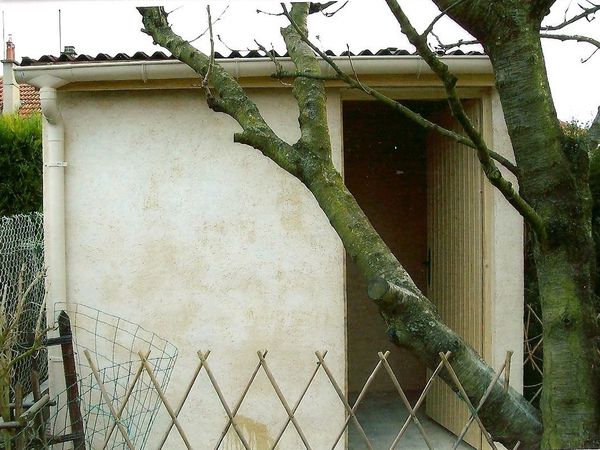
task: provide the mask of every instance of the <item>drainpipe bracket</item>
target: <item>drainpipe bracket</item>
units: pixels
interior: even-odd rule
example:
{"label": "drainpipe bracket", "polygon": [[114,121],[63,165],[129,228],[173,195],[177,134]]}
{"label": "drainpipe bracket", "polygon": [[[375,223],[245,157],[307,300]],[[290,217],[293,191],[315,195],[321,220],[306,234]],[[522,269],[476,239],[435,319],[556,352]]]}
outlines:
{"label": "drainpipe bracket", "polygon": [[55,161],[57,162],[53,162],[44,164],[45,167],[67,167],[68,165],[69,164],[65,161]]}

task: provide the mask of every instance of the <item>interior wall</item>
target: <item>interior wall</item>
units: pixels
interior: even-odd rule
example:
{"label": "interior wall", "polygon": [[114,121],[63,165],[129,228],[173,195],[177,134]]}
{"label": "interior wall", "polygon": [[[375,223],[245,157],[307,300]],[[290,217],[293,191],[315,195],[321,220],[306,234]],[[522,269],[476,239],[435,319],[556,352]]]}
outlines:
{"label": "interior wall", "polygon": [[[425,262],[427,258],[427,180],[426,175],[425,132],[403,117],[378,102],[362,101],[349,101],[343,103],[344,147],[344,163],[346,184],[376,229],[409,273],[419,288],[426,291],[427,273]],[[425,367],[406,351],[393,348],[386,335],[385,324],[379,316],[376,306],[368,299],[366,282],[360,275],[354,262],[347,257],[347,320],[348,380],[349,392],[355,393],[359,391],[378,361],[377,351],[391,350],[390,362],[404,389],[411,390],[422,390],[425,382]],[[383,369],[369,391],[392,391],[394,387]],[[420,102],[413,105],[425,114],[438,104],[431,102]]]}

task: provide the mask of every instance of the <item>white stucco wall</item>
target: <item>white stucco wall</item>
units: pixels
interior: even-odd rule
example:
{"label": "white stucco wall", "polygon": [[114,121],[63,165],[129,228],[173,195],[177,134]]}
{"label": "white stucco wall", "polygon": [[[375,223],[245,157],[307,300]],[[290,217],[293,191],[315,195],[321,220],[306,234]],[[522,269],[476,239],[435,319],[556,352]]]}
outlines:
{"label": "white stucco wall", "polygon": [[[253,148],[233,143],[233,133],[240,129],[230,117],[209,111],[199,90],[61,92],[59,98],[66,129],[66,214],[67,290],[68,301],[86,304],[135,322],[176,344],[180,354],[167,396],[177,404],[197,363],[196,351],[211,349],[210,364],[231,407],[235,405],[256,363],[256,350],[269,349],[269,364],[290,404],[294,404],[314,368],[314,350],[328,350],[328,362],[340,384],[344,384],[346,369],[343,247],[309,190]],[[507,350],[514,350],[511,383],[519,390],[522,384],[522,220],[497,191],[492,198],[491,289],[491,321],[492,365],[499,368]],[[330,446],[344,420],[343,407],[324,375],[320,374],[296,415],[314,449]],[[203,373],[180,417],[191,441],[199,448],[211,448],[226,423],[225,414]],[[274,438],[287,417],[265,377],[261,373],[238,414],[245,430],[261,445]],[[249,91],[278,135],[292,143],[298,138],[297,107],[288,89]],[[340,97],[337,90],[330,90],[328,102],[335,163],[342,165]],[[509,156],[510,146],[497,97],[491,97],[492,137],[494,149]],[[295,449],[302,446],[290,425],[280,448]],[[184,448],[174,431],[165,448]],[[159,440],[166,418],[165,413],[151,435]],[[231,435],[226,443],[236,449],[236,439]]]}
{"label": "white stucco wall", "polygon": [[[209,111],[199,90],[60,93],[59,99],[66,130],[66,210],[67,300],[88,305],[135,322],[176,344],[180,355],[169,388],[169,398],[177,404],[197,362],[196,351],[211,349],[210,363],[230,406],[234,406],[257,361],[256,350],[269,349],[268,361],[289,403],[294,404],[315,366],[314,350],[329,350],[328,363],[342,385],[345,377],[345,331],[343,246],[307,188],[253,148],[233,143],[233,133],[240,129],[230,117]],[[330,445],[344,419],[343,408],[323,374],[317,378],[297,416],[315,449]],[[203,373],[180,418],[196,448],[212,448],[225,423],[225,415],[207,381]],[[262,443],[273,439],[287,416],[264,375],[260,375],[239,413],[248,433]],[[298,138],[297,107],[289,89],[250,91],[266,119],[280,136],[293,143]],[[337,92],[329,92],[329,112],[335,159],[339,167],[341,159],[340,103]],[[302,446],[291,426],[280,448],[295,449]],[[167,442],[166,449],[184,448],[178,437]],[[161,424],[152,435],[157,440]]]}
{"label": "white stucco wall", "polygon": [[[522,218],[497,189],[493,189],[493,242],[491,242],[492,266],[491,274],[492,292],[492,305],[490,330],[492,341],[491,364],[497,370],[505,360],[507,351],[513,351],[511,370],[511,384],[517,391],[522,392],[523,386],[523,339],[524,277],[524,227]],[[493,89],[491,97],[492,143],[495,151],[514,162],[514,157],[498,93]],[[502,169],[503,175],[517,187],[516,179],[508,170]]]}

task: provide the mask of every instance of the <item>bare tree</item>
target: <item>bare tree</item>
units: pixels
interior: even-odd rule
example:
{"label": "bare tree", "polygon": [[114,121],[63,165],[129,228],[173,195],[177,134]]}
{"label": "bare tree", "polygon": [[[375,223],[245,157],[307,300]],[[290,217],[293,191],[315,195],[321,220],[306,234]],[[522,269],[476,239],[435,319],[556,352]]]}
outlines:
{"label": "bare tree", "polygon": [[[598,133],[590,131],[576,139],[565,134],[557,118],[549,88],[540,41],[543,33],[563,28],[573,22],[590,17],[599,9],[593,4],[576,17],[542,31],[541,23],[552,5],[553,0],[433,0],[442,12],[423,33],[418,33],[396,0],[385,0],[403,32],[444,85],[452,111],[464,130],[464,135],[441,128],[340,70],[334,61],[308,40],[307,18],[311,12],[324,10],[329,4],[296,3],[282,11],[291,24],[280,31],[296,71],[284,74],[278,67],[275,76],[293,78],[292,90],[299,107],[300,140],[291,144],[278,137],[237,82],[215,62],[212,55],[206,55],[172,31],[164,8],[138,8],[143,17],[144,31],[176,57],[196,71],[204,81],[209,108],[235,118],[242,130],[234,135],[234,141],[254,147],[305,184],[317,200],[368,283],[368,295],[378,307],[394,343],[409,349],[431,368],[437,364],[440,352],[452,351],[452,363],[472,402],[477,404],[495,374],[474,350],[441,321],[433,305],[421,292],[369,222],[332,164],[324,85],[318,57],[331,64],[338,79],[377,98],[418,123],[473,148],[489,181],[498,189],[535,232],[534,249],[544,320],[544,385],[540,413],[515,391],[495,387],[479,414],[496,441],[512,446],[519,442],[522,448],[565,448],[598,446],[599,442],[598,351],[598,308],[594,298],[596,250],[592,235],[592,203],[588,179],[589,167],[588,151],[598,146]],[[480,42],[491,60],[517,164],[513,164],[489,148],[467,116],[455,88],[457,79],[426,42],[436,22],[447,14]],[[518,177],[519,190],[503,177],[496,163],[502,164]],[[600,127],[600,111],[591,130]]]}

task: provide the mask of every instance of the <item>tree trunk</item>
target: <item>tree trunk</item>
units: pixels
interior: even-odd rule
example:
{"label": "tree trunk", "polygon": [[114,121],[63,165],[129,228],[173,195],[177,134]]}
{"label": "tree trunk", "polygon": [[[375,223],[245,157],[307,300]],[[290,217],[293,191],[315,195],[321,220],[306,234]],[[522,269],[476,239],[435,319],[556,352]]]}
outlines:
{"label": "tree trunk", "polygon": [[496,73],[497,85],[521,177],[520,186],[525,196],[545,222],[545,234],[534,241],[534,251],[541,301],[544,335],[544,373],[541,406],[544,427],[543,448],[578,448],[598,445],[599,419],[595,353],[597,334],[596,314],[593,297],[595,257],[591,225],[591,197],[588,181],[589,162],[585,148],[568,145],[556,116],[548,83],[539,35],[531,28],[513,31],[508,42],[506,36],[493,40],[487,47]]}

